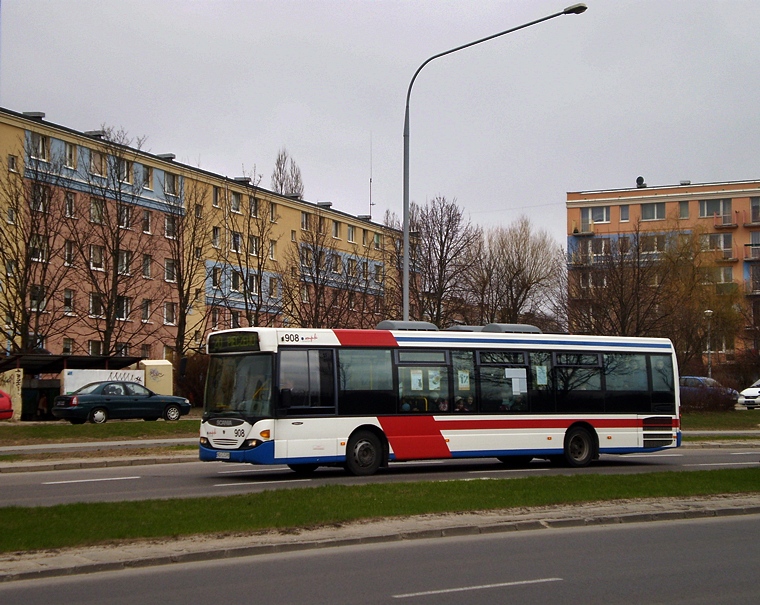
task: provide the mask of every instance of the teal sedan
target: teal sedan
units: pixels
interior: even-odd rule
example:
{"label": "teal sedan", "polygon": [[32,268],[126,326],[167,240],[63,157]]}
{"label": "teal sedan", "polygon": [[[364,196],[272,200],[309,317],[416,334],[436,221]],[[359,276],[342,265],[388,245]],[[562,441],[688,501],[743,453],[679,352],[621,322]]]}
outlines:
{"label": "teal sedan", "polygon": [[106,381],[88,384],[71,394],[56,397],[52,411],[54,417],[67,420],[73,424],[82,424],[87,421],[94,423],[104,423],[109,419],[131,419],[140,418],[151,421],[163,418],[168,421],[174,421],[190,412],[191,406],[186,398],[156,394],[139,383],[116,381]]}

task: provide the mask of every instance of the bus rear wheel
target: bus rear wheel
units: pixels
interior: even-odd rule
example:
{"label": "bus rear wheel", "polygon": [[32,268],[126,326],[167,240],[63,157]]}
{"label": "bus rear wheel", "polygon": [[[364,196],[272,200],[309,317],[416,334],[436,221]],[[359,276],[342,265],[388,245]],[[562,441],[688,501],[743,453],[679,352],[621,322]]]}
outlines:
{"label": "bus rear wheel", "polygon": [[374,434],[368,431],[359,431],[350,438],[347,449],[345,466],[348,472],[356,476],[366,476],[374,474],[379,468],[382,462],[382,446],[379,438]]}
{"label": "bus rear wheel", "polygon": [[572,467],[584,467],[589,465],[595,456],[595,442],[593,437],[589,431],[582,427],[576,427],[569,430],[565,436],[564,451],[564,458],[566,463]]}

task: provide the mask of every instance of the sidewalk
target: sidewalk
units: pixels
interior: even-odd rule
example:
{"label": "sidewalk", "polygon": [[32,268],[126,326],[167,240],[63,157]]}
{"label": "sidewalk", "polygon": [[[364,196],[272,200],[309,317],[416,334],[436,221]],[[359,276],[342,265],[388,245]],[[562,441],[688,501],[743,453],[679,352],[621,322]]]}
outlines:
{"label": "sidewalk", "polygon": [[681,499],[677,498],[593,503],[548,507],[455,514],[431,515],[357,522],[305,530],[269,531],[247,535],[225,536],[196,536],[178,539],[127,542],[119,545],[60,549],[48,551],[0,554],[0,582],[43,578],[200,561],[224,559],[311,549],[407,540],[426,539],[532,530],[547,530],[587,526],[760,514],[760,497],[756,495],[741,495]]}

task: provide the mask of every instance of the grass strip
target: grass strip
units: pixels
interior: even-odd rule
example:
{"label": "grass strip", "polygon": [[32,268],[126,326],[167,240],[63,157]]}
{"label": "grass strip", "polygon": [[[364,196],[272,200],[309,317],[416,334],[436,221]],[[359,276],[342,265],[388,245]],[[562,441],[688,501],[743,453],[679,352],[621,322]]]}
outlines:
{"label": "grass strip", "polygon": [[198,438],[201,420],[197,419],[181,420],[174,422],[158,421],[154,422],[138,421],[115,421],[99,425],[93,424],[73,425],[62,422],[37,423],[30,425],[0,426],[0,441],[5,445],[99,441],[174,438]]}
{"label": "grass strip", "polygon": [[733,410],[725,412],[697,412],[683,413],[681,417],[681,423],[683,431],[696,430],[756,430],[760,429],[760,414],[753,410]]}
{"label": "grass strip", "polygon": [[292,529],[376,518],[437,513],[450,513],[623,499],[688,496],[760,492],[760,468],[703,471],[650,473],[633,475],[581,475],[482,480],[388,484],[322,486],[313,488],[276,490],[236,496],[109,503],[85,503],[38,507],[0,507],[0,552],[47,549],[107,543],[122,540],[170,538],[196,534],[244,533],[270,529]]}

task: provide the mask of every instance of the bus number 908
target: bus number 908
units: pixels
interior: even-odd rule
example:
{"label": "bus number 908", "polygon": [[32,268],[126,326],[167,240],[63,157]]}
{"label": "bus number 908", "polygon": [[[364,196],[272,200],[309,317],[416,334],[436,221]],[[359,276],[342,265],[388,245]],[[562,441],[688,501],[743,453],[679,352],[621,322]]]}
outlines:
{"label": "bus number 908", "polygon": [[283,343],[284,342],[299,342],[299,335],[297,334],[284,334],[282,338]]}

